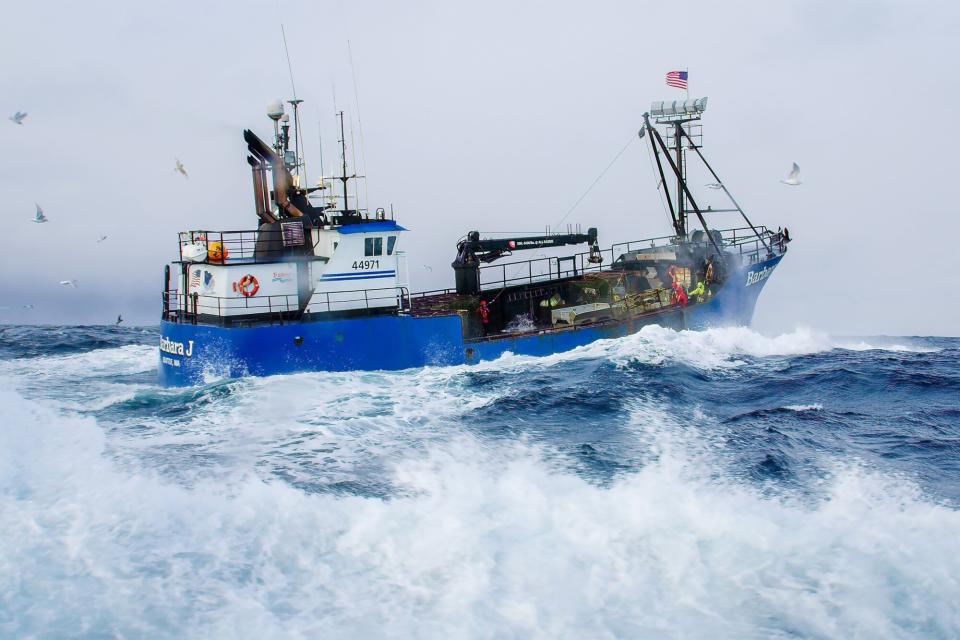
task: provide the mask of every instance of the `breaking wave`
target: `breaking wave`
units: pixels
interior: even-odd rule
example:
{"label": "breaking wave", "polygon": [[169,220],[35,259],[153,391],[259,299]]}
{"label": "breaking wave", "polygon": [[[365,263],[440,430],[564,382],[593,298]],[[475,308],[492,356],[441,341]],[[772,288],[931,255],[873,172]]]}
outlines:
{"label": "breaking wave", "polygon": [[551,637],[951,637],[959,635],[960,491],[957,339],[857,340],[854,345],[806,329],[771,338],[743,328],[681,333],[649,327],[635,335],[544,358],[512,356],[470,367],[428,368],[398,372],[317,373],[223,381],[186,390],[155,387],[155,335],[80,352],[25,355],[0,360],[0,396],[7,413],[0,432],[0,635],[7,637]]}

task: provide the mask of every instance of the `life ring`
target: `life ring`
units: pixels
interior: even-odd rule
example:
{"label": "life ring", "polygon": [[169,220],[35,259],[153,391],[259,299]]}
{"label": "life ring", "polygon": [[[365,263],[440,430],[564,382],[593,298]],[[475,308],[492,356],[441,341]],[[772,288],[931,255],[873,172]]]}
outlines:
{"label": "life ring", "polygon": [[250,297],[255,295],[259,289],[259,284],[257,280],[253,275],[247,274],[242,277],[237,284],[237,290],[245,297]]}

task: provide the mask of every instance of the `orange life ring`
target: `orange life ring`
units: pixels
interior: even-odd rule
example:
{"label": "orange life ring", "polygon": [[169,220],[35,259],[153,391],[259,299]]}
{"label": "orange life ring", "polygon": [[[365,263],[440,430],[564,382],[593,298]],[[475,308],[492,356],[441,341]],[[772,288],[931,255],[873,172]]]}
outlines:
{"label": "orange life ring", "polygon": [[242,277],[237,284],[237,290],[245,297],[250,297],[255,295],[259,289],[259,284],[257,280],[253,275],[247,274]]}

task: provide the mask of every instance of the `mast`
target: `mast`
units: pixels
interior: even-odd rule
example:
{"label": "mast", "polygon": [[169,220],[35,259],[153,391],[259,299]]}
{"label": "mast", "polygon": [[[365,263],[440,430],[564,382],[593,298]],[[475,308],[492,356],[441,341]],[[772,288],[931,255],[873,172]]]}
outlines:
{"label": "mast", "polygon": [[345,145],[345,136],[343,116],[344,116],[343,111],[339,111],[338,114],[340,121],[341,137],[339,141],[341,145],[342,165],[342,174],[341,178],[343,190],[343,197],[344,201],[343,208],[343,212],[346,217],[349,213],[348,204],[348,189],[347,184],[349,179],[347,175],[347,161]]}
{"label": "mast", "polygon": [[677,211],[679,223],[678,234],[686,239],[687,231],[684,192],[684,161],[682,145],[682,140],[683,120],[674,122],[675,149],[677,170]]}
{"label": "mast", "polygon": [[[677,199],[676,226],[680,243],[688,243],[685,203],[689,201],[710,243],[718,253],[722,253],[721,249],[706,223],[703,213],[686,183],[684,172],[684,164],[683,137],[691,138],[682,125],[698,121],[706,107],[707,98],[692,100],[653,103],[650,112],[643,115],[646,131],[651,135],[651,142],[655,151],[658,144],[677,181]],[[673,133],[673,155],[657,129],[650,122],[650,116],[656,119],[657,124],[667,125],[667,138]],[[658,167],[662,170],[657,156]],[[691,139],[691,146],[696,146]]]}
{"label": "mast", "polygon": [[[672,225],[677,236],[681,236],[681,229],[674,207],[672,196],[666,183],[665,175],[660,157],[660,153],[653,135],[651,134],[649,138],[655,159],[660,178],[660,185],[662,186],[666,196],[665,200],[669,209]],[[643,115],[644,121],[644,128],[640,130],[639,137],[643,138],[647,131],[652,131],[652,127],[649,121],[649,112]]]}
{"label": "mast", "polygon": [[301,132],[299,120],[299,105],[305,101],[295,98],[287,102],[292,105],[294,114],[294,136],[295,158],[296,164],[295,169],[301,181],[300,186],[306,186],[306,170],[305,161],[301,158],[299,145]]}

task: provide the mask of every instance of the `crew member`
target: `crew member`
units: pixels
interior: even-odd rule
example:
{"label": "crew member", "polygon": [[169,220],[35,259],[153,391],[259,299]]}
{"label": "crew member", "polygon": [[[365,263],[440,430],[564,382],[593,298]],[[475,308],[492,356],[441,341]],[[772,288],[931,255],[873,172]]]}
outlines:
{"label": "crew member", "polygon": [[674,302],[684,307],[687,305],[688,299],[686,294],[684,293],[682,284],[676,279],[673,284],[673,294]]}
{"label": "crew member", "polygon": [[489,307],[486,301],[481,299],[479,306],[478,313],[480,317],[482,325],[484,335],[486,335],[488,331],[489,317],[490,313],[489,311]]}
{"label": "crew member", "polygon": [[700,281],[695,288],[688,292],[688,296],[692,298],[696,296],[696,302],[703,302],[704,298],[705,289],[704,282]]}

